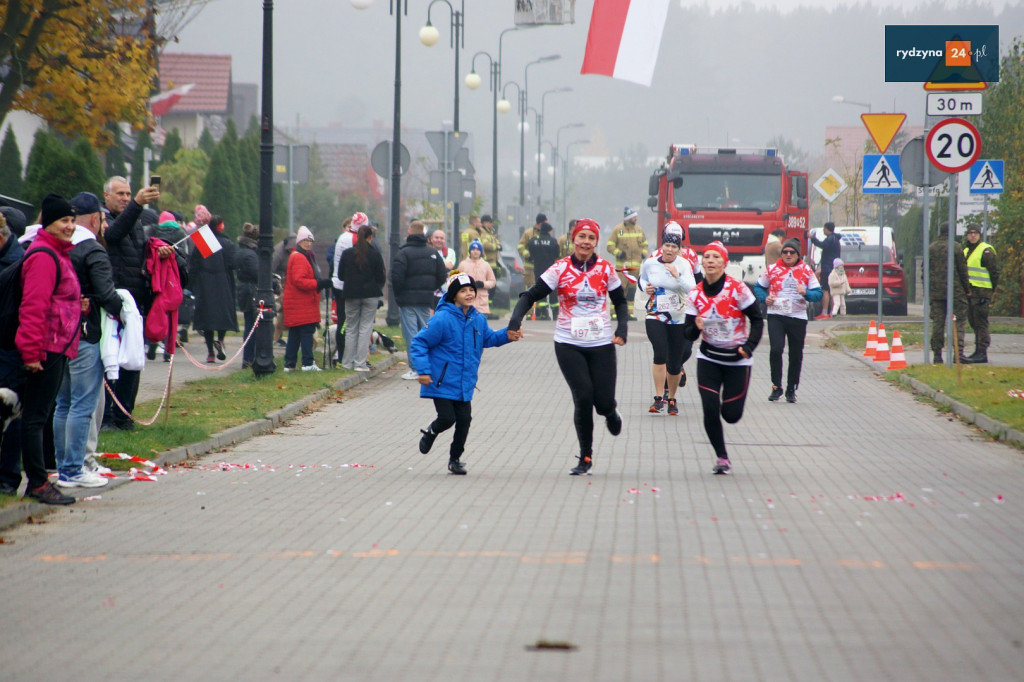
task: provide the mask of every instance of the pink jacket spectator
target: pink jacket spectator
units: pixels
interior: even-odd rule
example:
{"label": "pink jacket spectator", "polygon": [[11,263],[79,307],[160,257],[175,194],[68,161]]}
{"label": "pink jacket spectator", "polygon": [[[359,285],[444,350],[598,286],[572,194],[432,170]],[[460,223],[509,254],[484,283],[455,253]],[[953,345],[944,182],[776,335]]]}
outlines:
{"label": "pink jacket spectator", "polygon": [[25,255],[44,245],[57,254],[60,265],[60,281],[57,285],[57,272],[52,258],[44,253],[27,260],[22,270],[23,297],[15,343],[25,364],[44,361],[48,352],[63,354],[73,360],[77,355],[82,313],[80,285],[68,254],[73,247],[71,241],[63,241],[40,228]]}
{"label": "pink jacket spectator", "polygon": [[[146,269],[150,273],[153,298],[145,322],[145,338],[151,342],[167,341],[172,331],[178,330],[178,311],[183,299],[183,295],[177,263],[174,257],[163,259],[159,257],[158,249],[162,246],[168,246],[167,242],[154,238],[149,238],[146,245]],[[172,343],[169,347],[168,354],[173,355],[176,346]]]}
{"label": "pink jacket spectator", "polygon": [[496,279],[491,266],[482,258],[477,259],[467,258],[457,265],[459,270],[471,276],[475,281],[484,284],[478,289],[476,298],[473,305],[480,312],[486,315],[490,313],[488,290],[493,289],[496,285]]}

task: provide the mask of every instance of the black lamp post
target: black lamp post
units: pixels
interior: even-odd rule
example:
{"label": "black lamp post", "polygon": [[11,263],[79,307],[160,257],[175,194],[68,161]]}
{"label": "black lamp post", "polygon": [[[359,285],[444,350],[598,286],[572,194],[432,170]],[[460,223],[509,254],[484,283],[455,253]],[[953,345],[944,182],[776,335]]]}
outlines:
{"label": "black lamp post", "polygon": [[[543,210],[541,195],[541,168],[542,164],[541,160],[542,152],[541,147],[543,136],[543,125],[545,117],[545,97],[550,94],[572,92],[572,87],[565,86],[545,91],[542,95],[541,100],[541,107],[537,116],[537,137],[538,141],[537,162],[537,179],[538,189],[536,201],[539,209]],[[554,195],[552,195],[552,202],[554,202]]]}
{"label": "black lamp post", "polygon": [[566,208],[566,200],[568,180],[568,170],[571,158],[571,149],[574,145],[581,144],[587,144],[591,141],[588,139],[583,140],[575,140],[567,143],[565,157],[563,160],[563,179],[562,196],[563,220],[568,221],[568,216]]}
{"label": "black lamp post", "polygon": [[[557,173],[557,166],[559,158],[560,140],[560,135],[563,130],[584,127],[583,123],[578,122],[564,125],[559,128],[556,133],[556,140],[553,149],[553,154],[552,165],[553,169],[552,192],[552,210],[556,211],[556,196],[555,176]],[[565,207],[563,201],[563,214],[561,217],[563,223],[567,223],[567,218],[564,214]],[[565,182],[565,178],[563,173],[563,187]]]}
{"label": "black lamp post", "polygon": [[253,338],[255,354],[252,367],[255,375],[259,377],[271,374],[277,369],[273,354],[273,341],[275,308],[271,280],[271,266],[273,247],[273,134],[272,45],[273,39],[272,22],[273,0],[264,0],[263,6],[262,71],[262,97],[260,159],[260,196],[258,252],[259,262],[257,289],[257,300],[262,302],[259,324]]}
{"label": "black lamp post", "polygon": [[[454,68],[454,113],[453,122],[454,134],[457,139],[460,133],[459,64],[459,57],[460,51],[464,46],[464,0],[462,0],[460,10],[456,10],[448,0],[432,0],[428,6],[428,13],[427,24],[419,31],[420,42],[429,47],[437,43],[439,36],[438,30],[433,26],[430,20],[430,12],[435,2],[442,2],[447,5],[451,13],[452,45],[455,53]],[[461,249],[460,238],[460,201],[456,200],[453,204],[453,239],[455,251],[458,255]],[[458,195],[461,200],[461,179]],[[443,201],[448,202],[446,196]],[[447,167],[444,173],[448,173]]]}
{"label": "black lamp post", "polygon": [[[390,260],[394,260],[400,247],[400,183],[402,172],[400,157],[401,139],[401,19],[407,12],[408,0],[391,0],[389,12],[395,16],[395,65],[393,123],[393,133],[391,145],[391,170],[388,249]],[[390,326],[400,325],[400,315],[392,288],[390,286],[386,322]],[[374,0],[350,0],[351,5],[357,9],[367,9]]]}
{"label": "black lamp post", "polygon": [[492,186],[491,215],[493,219],[498,219],[498,144],[497,127],[499,76],[500,65],[487,51],[479,51],[472,57],[471,72],[464,78],[468,89],[475,90],[481,85],[481,80],[475,69],[475,62],[477,57],[482,55],[488,58],[490,66],[490,88],[492,92]]}

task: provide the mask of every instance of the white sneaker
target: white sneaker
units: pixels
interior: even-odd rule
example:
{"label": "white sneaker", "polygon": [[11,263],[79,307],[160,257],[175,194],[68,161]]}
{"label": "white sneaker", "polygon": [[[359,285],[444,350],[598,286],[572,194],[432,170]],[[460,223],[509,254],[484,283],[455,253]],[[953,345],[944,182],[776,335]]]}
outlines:
{"label": "white sneaker", "polygon": [[102,487],[108,484],[109,480],[106,478],[90,471],[82,470],[82,472],[71,477],[67,477],[63,474],[59,475],[56,485],[65,488],[81,487],[86,488],[95,488]]}
{"label": "white sneaker", "polygon": [[110,468],[100,465],[97,461],[94,454],[86,454],[83,464],[83,470],[102,475],[103,474],[109,474],[113,472]]}
{"label": "white sneaker", "polygon": [[293,371],[294,371],[294,368],[284,367],[283,370],[286,373]]}
{"label": "white sneaker", "polygon": [[302,371],[306,372],[309,371],[318,372],[322,369],[314,363],[314,364],[307,366],[302,366]]}
{"label": "white sneaker", "polygon": [[373,368],[368,364],[363,364],[355,367],[353,371],[360,372],[369,372]]}
{"label": "white sneaker", "polygon": [[401,379],[406,380],[418,380],[419,375],[415,370],[411,369],[401,376]]}

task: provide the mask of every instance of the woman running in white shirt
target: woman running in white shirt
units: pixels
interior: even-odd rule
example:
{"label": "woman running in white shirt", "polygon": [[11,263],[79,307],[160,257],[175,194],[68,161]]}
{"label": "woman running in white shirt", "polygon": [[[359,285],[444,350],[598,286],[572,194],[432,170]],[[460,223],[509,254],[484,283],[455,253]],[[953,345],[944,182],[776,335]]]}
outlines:
{"label": "woman running in white shirt", "polygon": [[[599,225],[589,218],[577,221],[571,232],[574,253],[557,261],[537,278],[537,282],[521,296],[510,317],[508,328],[510,332],[519,330],[524,316],[535,303],[542,300],[553,291],[559,296],[559,312],[554,335],[556,359],[574,399],[574,422],[579,444],[578,464],[570,471],[572,475],[588,474],[592,466],[593,412],[605,417],[607,429],[615,437],[621,432],[622,423],[615,400],[616,368],[615,345],[625,345],[629,308],[622,286],[613,265],[595,254],[599,236]],[[613,330],[606,303],[609,299],[615,308],[617,325]]]}
{"label": "woman running in white shirt", "polygon": [[722,421],[737,423],[742,416],[750,378],[753,352],[763,334],[763,318],[755,297],[744,283],[725,274],[728,253],[722,242],[716,241],[706,245],[702,259],[704,280],[690,291],[685,308],[684,334],[691,340],[702,339],[697,354],[697,378],[704,415],[704,427],[716,454],[715,474],[728,474],[732,467],[725,445]]}

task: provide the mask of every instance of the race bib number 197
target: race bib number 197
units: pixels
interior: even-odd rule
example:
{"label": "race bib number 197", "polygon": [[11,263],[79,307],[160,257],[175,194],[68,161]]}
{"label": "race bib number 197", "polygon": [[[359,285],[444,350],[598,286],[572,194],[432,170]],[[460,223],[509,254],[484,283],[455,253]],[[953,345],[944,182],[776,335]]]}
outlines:
{"label": "race bib number 197", "polygon": [[571,335],[574,339],[583,340],[589,340],[598,339],[601,335],[604,329],[604,324],[601,316],[588,316],[584,317],[573,317],[571,320]]}

